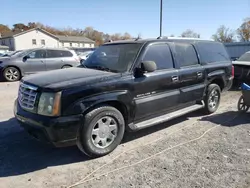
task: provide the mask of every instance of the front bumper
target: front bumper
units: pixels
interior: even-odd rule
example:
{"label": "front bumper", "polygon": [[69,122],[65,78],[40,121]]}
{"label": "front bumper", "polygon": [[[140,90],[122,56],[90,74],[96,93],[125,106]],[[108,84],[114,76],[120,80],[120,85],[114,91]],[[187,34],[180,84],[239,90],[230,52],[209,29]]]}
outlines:
{"label": "front bumper", "polygon": [[56,147],[64,147],[74,145],[76,144],[77,134],[79,128],[82,121],[82,115],[78,115],[62,117],[48,117],[28,112],[22,109],[16,99],[14,106],[14,114],[16,118],[19,123],[30,135],[38,140],[48,143],[52,144]]}

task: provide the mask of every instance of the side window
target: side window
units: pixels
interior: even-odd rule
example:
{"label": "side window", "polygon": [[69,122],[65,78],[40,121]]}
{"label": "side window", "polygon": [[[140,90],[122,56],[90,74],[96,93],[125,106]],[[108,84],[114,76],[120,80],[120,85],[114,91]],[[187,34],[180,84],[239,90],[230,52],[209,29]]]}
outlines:
{"label": "side window", "polygon": [[62,57],[61,53],[60,52],[62,51],[56,50],[47,50],[47,58],[55,58]]}
{"label": "side window", "polygon": [[148,47],[145,54],[143,58],[143,61],[153,61],[155,62],[157,66],[157,70],[166,69],[174,68],[173,67],[173,62],[170,50],[168,46],[169,45],[163,44],[159,44],[155,45],[152,45]]}
{"label": "side window", "polygon": [[62,57],[72,57],[74,55],[69,51],[62,51]]}
{"label": "side window", "polygon": [[30,59],[31,58],[32,59],[45,58],[46,56],[46,51],[44,50],[36,50],[32,52],[29,54]]}
{"label": "side window", "polygon": [[196,65],[198,64],[198,58],[194,48],[191,44],[179,43],[175,43],[174,48],[176,59],[180,66],[181,67]]}
{"label": "side window", "polygon": [[202,63],[212,63],[222,61],[230,61],[230,58],[223,44],[222,43],[212,42],[200,42],[196,44],[198,48]]}

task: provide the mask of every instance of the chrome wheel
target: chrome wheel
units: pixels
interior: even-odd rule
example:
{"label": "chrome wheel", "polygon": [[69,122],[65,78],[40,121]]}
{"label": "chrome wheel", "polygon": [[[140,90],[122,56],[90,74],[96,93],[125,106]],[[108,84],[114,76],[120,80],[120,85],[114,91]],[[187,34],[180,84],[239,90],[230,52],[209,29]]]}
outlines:
{"label": "chrome wheel", "polygon": [[112,117],[106,116],[98,120],[93,128],[91,138],[92,136],[92,142],[96,147],[101,148],[105,148],[112,144],[115,139],[117,136],[118,126],[116,121]]}
{"label": "chrome wheel", "polygon": [[16,68],[10,67],[6,69],[4,73],[5,79],[9,81],[15,81],[19,80],[20,76],[20,73],[19,72]]}
{"label": "chrome wheel", "polygon": [[217,90],[213,90],[210,94],[208,101],[208,104],[210,108],[216,108],[218,104],[219,100],[219,94]]}

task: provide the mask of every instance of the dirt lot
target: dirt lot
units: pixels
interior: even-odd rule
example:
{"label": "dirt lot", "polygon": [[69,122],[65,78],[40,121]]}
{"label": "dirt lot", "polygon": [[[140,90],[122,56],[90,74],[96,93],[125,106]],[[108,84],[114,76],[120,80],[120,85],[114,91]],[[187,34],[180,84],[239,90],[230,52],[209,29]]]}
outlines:
{"label": "dirt lot", "polygon": [[79,188],[86,187],[100,187],[104,188],[109,187],[141,187],[145,188],[150,187],[156,188],[161,187],[212,187],[216,188],[223,187],[227,188],[232,187],[238,187],[243,188],[250,187],[250,116],[247,114],[238,114],[236,107],[237,101],[240,95],[239,91],[231,91],[224,94],[221,105],[217,113],[204,117],[200,112],[196,112],[170,122],[135,133],[127,134],[123,142],[114,152],[107,156],[92,160],[80,153],[76,147],[57,149],[38,142],[29,137],[18,125],[13,117],[13,102],[17,94],[18,83],[9,84],[1,82],[0,88],[0,188],[30,188],[37,187],[41,188],[46,187],[68,187],[70,186]]}

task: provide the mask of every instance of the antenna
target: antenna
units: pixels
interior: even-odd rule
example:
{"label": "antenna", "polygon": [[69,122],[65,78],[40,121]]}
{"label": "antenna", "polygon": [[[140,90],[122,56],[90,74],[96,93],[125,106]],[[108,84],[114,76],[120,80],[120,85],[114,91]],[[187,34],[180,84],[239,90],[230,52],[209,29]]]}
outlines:
{"label": "antenna", "polygon": [[160,0],[160,36],[158,37],[162,37],[162,12],[163,0]]}
{"label": "antenna", "polygon": [[141,39],[140,34],[138,34],[137,39],[136,37],[135,41],[139,41],[137,40]]}

